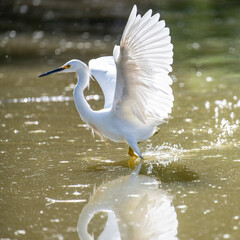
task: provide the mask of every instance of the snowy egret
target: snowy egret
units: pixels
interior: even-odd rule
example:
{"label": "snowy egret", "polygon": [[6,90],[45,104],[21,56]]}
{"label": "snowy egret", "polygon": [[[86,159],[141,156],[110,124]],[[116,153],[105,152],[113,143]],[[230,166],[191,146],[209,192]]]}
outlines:
{"label": "snowy egret", "polygon": [[[97,133],[103,138],[106,138],[116,142],[126,142],[129,146],[129,155],[133,158],[137,158],[134,152],[143,160],[143,157],[137,143],[147,139],[153,135],[158,130],[157,126],[165,122],[172,108],[174,99],[171,88],[172,80],[168,74],[172,71],[171,65],[173,61],[173,47],[169,34],[169,30],[165,25],[165,21],[159,19],[161,14],[152,15],[152,9],[148,10],[143,16],[137,14],[137,7],[134,5],[123,33],[119,47],[117,44],[113,50],[113,56],[100,57],[89,61],[89,67],[81,61],[74,59],[67,62],[61,67],[43,74],[38,77],[42,77],[57,72],[73,72],[77,73],[78,80],[73,93],[75,104],[81,118]],[[90,82],[91,75],[93,75],[102,89],[105,99],[104,109],[97,111],[92,110],[85,98],[83,92]]]}
{"label": "snowy egret", "polygon": [[[99,240],[118,240],[122,239],[141,240],[177,240],[178,221],[176,211],[172,203],[172,197],[165,191],[159,187],[159,182],[154,178],[149,176],[139,175],[141,164],[141,162],[134,171],[130,175],[121,177],[107,183],[103,184],[96,189],[86,205],[85,205],[80,214],[77,227],[78,234],[80,239],[89,240],[97,239]],[[88,231],[88,226],[94,215],[101,212],[102,214],[103,212],[107,213],[107,221],[99,220],[100,223],[104,223],[104,229],[101,233],[98,238],[92,237]]]}

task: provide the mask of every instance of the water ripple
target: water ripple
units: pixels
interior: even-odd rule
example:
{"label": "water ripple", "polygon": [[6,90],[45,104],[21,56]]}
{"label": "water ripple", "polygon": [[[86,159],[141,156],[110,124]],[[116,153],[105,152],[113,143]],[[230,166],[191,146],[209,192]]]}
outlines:
{"label": "water ripple", "polygon": [[[0,104],[13,103],[41,103],[58,102],[67,102],[72,101],[74,100],[73,96],[66,96],[60,95],[58,96],[50,96],[32,97],[22,98],[4,99],[0,100]],[[98,95],[88,95],[87,97],[86,95],[86,100],[93,100],[98,101],[101,97]]]}

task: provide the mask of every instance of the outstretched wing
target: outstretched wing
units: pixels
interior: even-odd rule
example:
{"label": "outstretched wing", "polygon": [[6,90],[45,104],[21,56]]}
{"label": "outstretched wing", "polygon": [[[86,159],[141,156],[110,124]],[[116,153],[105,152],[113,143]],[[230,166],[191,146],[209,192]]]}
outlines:
{"label": "outstretched wing", "polygon": [[89,61],[89,68],[91,73],[97,81],[99,84],[103,92],[105,99],[104,108],[108,108],[112,107],[116,83],[116,66],[114,60],[112,56],[104,56],[106,57],[102,57],[95,59],[93,59]]}
{"label": "outstretched wing", "polygon": [[171,111],[174,99],[171,88],[172,80],[167,74],[172,70],[171,65],[173,61],[173,47],[169,33],[169,29],[165,27],[165,21],[159,21],[160,15],[156,14],[152,16],[152,10],[150,10],[143,16],[137,15],[137,9],[135,5],[132,10],[122,36],[120,46],[115,46],[113,53],[114,59],[117,65],[117,79],[113,105],[112,109],[118,117],[128,119],[136,118],[144,123],[155,124],[161,124]]}

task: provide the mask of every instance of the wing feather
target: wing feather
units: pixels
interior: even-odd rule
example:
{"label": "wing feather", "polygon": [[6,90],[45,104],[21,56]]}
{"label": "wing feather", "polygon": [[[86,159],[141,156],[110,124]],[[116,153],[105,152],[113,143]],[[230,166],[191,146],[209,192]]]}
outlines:
{"label": "wing feather", "polygon": [[114,60],[112,56],[104,56],[106,57],[102,57],[95,59],[91,59],[89,62],[89,68],[91,73],[97,81],[99,84],[103,92],[105,99],[104,108],[107,108],[112,107],[113,100],[114,98],[114,94],[116,83],[116,66]]}
{"label": "wing feather", "polygon": [[[133,23],[129,28],[128,33],[129,34],[130,32],[133,37],[135,35],[137,31],[136,30],[143,26],[150,18],[152,14],[152,10],[148,10],[144,15],[142,18],[141,15],[137,15],[137,16],[134,21],[134,25]],[[127,34],[126,37],[128,36]]]}
{"label": "wing feather", "polygon": [[147,124],[160,124],[167,118],[172,108],[174,99],[171,88],[172,80],[168,74],[172,71],[171,65],[173,62],[173,46],[171,40],[169,28],[165,27],[165,20],[160,20],[160,14],[152,15],[152,10],[147,11],[143,16],[137,15],[137,8],[135,5],[131,12],[120,42],[120,46],[115,46],[113,54],[117,67],[117,79],[112,110],[119,118],[132,119],[133,121],[137,119]]}
{"label": "wing feather", "polygon": [[137,8],[135,4],[130,14],[128,21],[126,25],[123,33],[122,38],[125,38],[127,35],[129,31],[129,28],[133,26],[135,21],[136,21],[136,18]]}

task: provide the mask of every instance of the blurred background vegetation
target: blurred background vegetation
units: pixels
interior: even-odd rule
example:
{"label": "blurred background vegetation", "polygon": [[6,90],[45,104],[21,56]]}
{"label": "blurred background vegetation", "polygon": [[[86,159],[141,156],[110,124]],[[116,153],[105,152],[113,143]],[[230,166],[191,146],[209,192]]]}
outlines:
{"label": "blurred background vegetation", "polygon": [[[83,59],[84,60],[86,52],[91,55],[98,53],[101,54],[101,49],[107,52],[105,54],[111,54],[112,46],[118,43],[128,16],[133,5],[137,4],[140,13],[144,13],[147,9],[152,8],[154,12],[160,12],[162,17],[170,28],[173,43],[178,42],[181,46],[181,40],[191,39],[191,42],[197,42],[199,38],[229,37],[230,36],[239,37],[240,7],[240,0],[151,0],[147,1],[135,0],[137,1],[127,0],[116,1],[108,0],[4,0],[0,1],[0,16],[1,20],[0,29],[0,43],[1,63],[17,61],[24,61],[38,59],[49,59],[57,55],[61,59],[63,52],[65,60],[67,55]],[[197,49],[199,45],[195,44],[193,48]],[[227,30],[231,24],[231,31]],[[94,38],[94,42],[90,41]]]}

